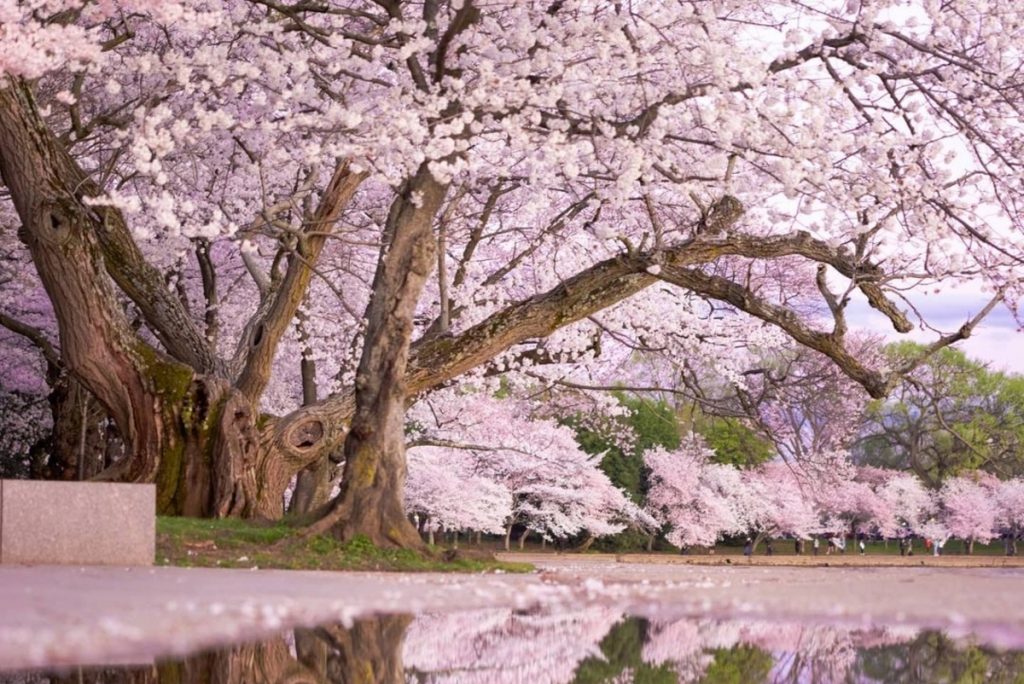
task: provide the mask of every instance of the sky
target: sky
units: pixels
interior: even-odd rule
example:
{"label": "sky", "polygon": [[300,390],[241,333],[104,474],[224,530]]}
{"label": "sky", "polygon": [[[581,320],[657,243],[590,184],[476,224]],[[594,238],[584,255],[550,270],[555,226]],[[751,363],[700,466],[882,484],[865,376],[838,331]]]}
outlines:
{"label": "sky", "polygon": [[[969,357],[989,363],[993,369],[1024,374],[1024,335],[1012,312],[1004,305],[1000,304],[981,322],[968,339],[957,344]],[[953,332],[986,306],[991,296],[980,291],[980,288],[964,287],[928,295],[914,294],[912,300],[922,317],[934,328],[944,334]],[[919,327],[907,334],[896,333],[886,318],[872,309],[860,296],[852,300],[848,309],[847,318],[851,329],[858,329],[885,335],[887,341],[910,340],[926,343],[935,341],[939,336],[937,332]]]}

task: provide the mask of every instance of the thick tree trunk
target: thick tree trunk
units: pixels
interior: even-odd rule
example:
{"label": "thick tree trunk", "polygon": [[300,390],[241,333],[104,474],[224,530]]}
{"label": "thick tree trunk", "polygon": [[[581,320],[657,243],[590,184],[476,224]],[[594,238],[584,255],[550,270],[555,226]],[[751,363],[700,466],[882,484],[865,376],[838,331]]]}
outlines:
{"label": "thick tree trunk", "polygon": [[521,551],[524,549],[526,540],[529,534],[530,530],[526,528],[519,537],[518,542],[518,547]]}
{"label": "thick tree trunk", "polygon": [[504,551],[510,551],[511,543],[512,531],[513,525],[509,524],[506,529],[504,537]]}
{"label": "thick tree trunk", "polygon": [[406,396],[405,375],[417,301],[434,262],[435,241],[432,232],[432,222],[445,196],[445,187],[437,183],[424,165],[392,205],[385,228],[382,253],[379,260],[367,313],[367,323],[362,354],[356,376],[355,411],[344,447],[345,462],[341,490],[325,517],[309,528],[312,533],[330,530],[338,538],[347,540],[363,534],[379,546],[414,548],[424,547],[421,538],[406,516],[402,499],[406,472],[404,423]]}
{"label": "thick tree trunk", "polygon": [[[76,165],[37,113],[29,85],[17,81],[0,90],[0,174],[23,224],[18,234],[30,253],[54,309],[60,337],[62,357],[70,373],[103,406],[128,449],[124,459],[98,475],[99,479],[157,483],[157,503],[159,512],[208,516],[241,515],[252,506],[256,492],[254,473],[256,450],[255,416],[251,404],[221,380],[194,372],[194,368],[164,355],[143,341],[129,324],[108,275],[109,261],[103,250],[125,231],[120,215],[112,209],[87,206],[85,199],[101,192]],[[168,320],[178,319],[156,301],[150,315],[169,314],[160,337],[184,356],[206,357],[190,343],[176,344]],[[62,438],[73,439],[77,431],[81,453],[81,430],[62,429]],[[134,252],[129,249],[121,256],[132,261]]]}
{"label": "thick tree trunk", "polygon": [[[289,646],[283,637],[276,637],[269,640],[193,656],[179,662],[169,662],[157,666],[159,684],[174,682],[207,682],[211,684],[301,684],[324,681],[322,672],[311,668],[303,662],[292,657]],[[325,659],[322,667],[327,667]]]}

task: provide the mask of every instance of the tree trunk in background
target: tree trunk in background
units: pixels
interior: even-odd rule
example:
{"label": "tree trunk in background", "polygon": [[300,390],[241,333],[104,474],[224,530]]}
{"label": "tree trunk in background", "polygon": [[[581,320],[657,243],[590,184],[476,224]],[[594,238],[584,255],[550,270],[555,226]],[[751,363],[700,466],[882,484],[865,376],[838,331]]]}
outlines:
{"label": "tree trunk in background", "polygon": [[[327,503],[330,495],[330,475],[333,470],[333,466],[327,457],[322,457],[298,473],[294,492],[290,503],[289,512],[293,514],[307,514],[319,508]],[[317,403],[316,367],[315,360],[309,358],[304,354],[300,363],[304,405],[308,406]]]}
{"label": "tree trunk in background", "polygon": [[506,529],[504,540],[504,551],[510,551],[512,531],[513,526],[510,523]]}
{"label": "tree trunk in background", "polygon": [[63,369],[56,369],[55,373],[47,373],[50,390],[48,398],[53,425],[50,435],[33,448],[31,476],[36,479],[76,480],[87,480],[98,474],[107,466],[108,440],[116,437],[107,429],[108,415],[104,408],[81,383]]}
{"label": "tree trunk in background", "polygon": [[434,262],[433,218],[442,204],[446,188],[435,181],[424,165],[392,204],[385,228],[382,254],[379,260],[367,309],[364,345],[355,381],[355,411],[344,446],[345,463],[341,489],[325,516],[307,529],[311,534],[329,530],[343,541],[363,534],[380,547],[423,548],[423,542],[405,514],[402,498],[406,474],[405,443],[405,375],[417,301]]}
{"label": "tree trunk in background", "polygon": [[974,546],[974,542],[975,542],[974,538],[970,538],[966,541],[965,548],[965,553],[968,555],[973,555]]}
{"label": "tree trunk in background", "polygon": [[524,548],[526,539],[527,539],[530,529],[526,528],[519,537],[518,542],[518,548],[523,551]]}

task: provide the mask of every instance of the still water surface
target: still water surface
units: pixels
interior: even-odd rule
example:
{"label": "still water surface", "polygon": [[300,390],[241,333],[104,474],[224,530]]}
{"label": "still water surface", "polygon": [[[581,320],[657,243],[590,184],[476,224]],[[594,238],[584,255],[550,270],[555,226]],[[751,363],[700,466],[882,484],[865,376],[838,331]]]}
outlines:
{"label": "still water surface", "polygon": [[338,624],[289,631],[260,642],[246,643],[184,656],[115,666],[73,667],[60,672],[0,673],[0,684],[101,683],[120,684],[214,682],[221,684],[283,684],[376,682],[501,684],[506,683],[643,683],[698,682],[739,684],[754,682],[1024,682],[1024,651],[1001,649],[969,633],[958,634],[908,626],[815,624],[751,620],[732,620],[630,616],[611,606],[593,606],[576,609],[494,609],[361,618],[346,626]]}

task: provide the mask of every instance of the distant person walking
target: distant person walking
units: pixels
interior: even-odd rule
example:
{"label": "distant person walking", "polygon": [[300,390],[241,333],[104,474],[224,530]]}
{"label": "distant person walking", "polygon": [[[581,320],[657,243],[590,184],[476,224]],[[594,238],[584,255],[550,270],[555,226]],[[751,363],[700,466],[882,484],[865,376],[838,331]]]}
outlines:
{"label": "distant person walking", "polygon": [[813,537],[812,549],[813,555],[816,556],[819,554],[819,549],[820,543],[818,537]]}
{"label": "distant person walking", "polygon": [[863,539],[861,539],[858,544],[859,550],[860,555],[865,555],[865,553],[866,547]]}
{"label": "distant person walking", "polygon": [[747,538],[744,545],[743,550],[743,555],[749,558],[752,554],[753,545],[751,539]]}

